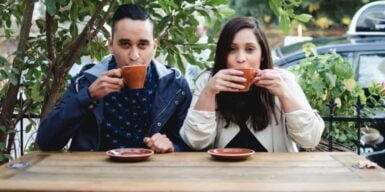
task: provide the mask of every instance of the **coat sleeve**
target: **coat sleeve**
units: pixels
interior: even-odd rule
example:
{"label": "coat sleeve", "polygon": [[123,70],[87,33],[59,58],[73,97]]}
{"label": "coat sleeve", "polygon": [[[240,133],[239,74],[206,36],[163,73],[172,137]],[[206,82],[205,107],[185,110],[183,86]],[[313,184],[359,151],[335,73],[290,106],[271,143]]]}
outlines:
{"label": "coat sleeve", "polygon": [[217,131],[216,130],[217,123],[216,122],[216,116],[215,112],[203,111],[199,111],[194,109],[196,103],[202,90],[207,82],[210,76],[210,72],[205,72],[199,76],[196,82],[196,88],[193,94],[192,104],[191,105],[186,118],[180,131],[180,135],[187,145],[196,150],[200,150],[204,149],[208,147],[214,143]]}
{"label": "coat sleeve", "polygon": [[[316,110],[299,110],[291,112],[284,114],[286,121],[287,132],[289,137],[299,145],[304,148],[314,148],[319,143],[325,126],[323,120],[320,116]],[[309,109],[312,109],[303,91],[299,85],[296,81],[293,75],[287,71],[281,70],[285,81],[297,98],[300,98],[300,101],[303,101],[305,105],[307,105]]]}
{"label": "coat sleeve", "polygon": [[176,152],[185,151],[189,151],[191,150],[189,146],[187,146],[180,136],[179,131],[182,125],[184,120],[186,117],[189,106],[190,106],[192,97],[190,89],[186,80],[184,78],[182,81],[182,91],[183,91],[182,95],[184,95],[184,98],[178,106],[175,116],[176,118],[175,122],[175,126],[171,126],[177,130],[172,130],[168,132],[168,136],[169,136],[173,144],[174,148]]}
{"label": "coat sleeve", "polygon": [[92,109],[95,107],[95,103],[91,99],[88,92],[88,86],[80,90],[76,90],[77,83],[82,77],[82,75],[78,75],[78,76],[72,79],[70,84],[67,88],[67,90],[58,103],[48,115],[41,123],[38,130],[37,134],[36,139],[37,144],[40,150],[48,151],[61,150],[69,141],[77,130],[80,129],[80,124],[83,118],[92,113]]}

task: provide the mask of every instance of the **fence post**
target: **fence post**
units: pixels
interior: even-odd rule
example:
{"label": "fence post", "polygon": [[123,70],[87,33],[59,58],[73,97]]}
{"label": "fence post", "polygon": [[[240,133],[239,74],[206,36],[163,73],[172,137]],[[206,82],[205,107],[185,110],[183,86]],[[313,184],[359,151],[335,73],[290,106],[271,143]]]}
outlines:
{"label": "fence post", "polygon": [[332,136],[333,128],[333,110],[335,105],[334,100],[335,99],[330,99],[328,104],[327,105],[329,108],[329,126],[328,143],[328,150],[331,151],[332,151],[333,147],[333,140]]}
{"label": "fence post", "polygon": [[356,142],[357,148],[357,152],[359,156],[360,154],[360,140],[361,134],[360,130],[361,126],[361,117],[360,112],[362,108],[363,107],[361,103],[361,99],[359,98],[357,99],[356,110],[357,114],[356,118],[356,122],[355,125],[356,123],[357,134],[357,138],[358,138]]}
{"label": "fence post", "polygon": [[[22,117],[20,121],[20,155],[23,156],[24,154],[24,147],[22,146],[24,146],[23,142],[24,144],[23,139],[24,125],[23,120],[24,118]],[[19,96],[20,104],[20,108],[23,109],[23,101],[22,94],[20,91]]]}

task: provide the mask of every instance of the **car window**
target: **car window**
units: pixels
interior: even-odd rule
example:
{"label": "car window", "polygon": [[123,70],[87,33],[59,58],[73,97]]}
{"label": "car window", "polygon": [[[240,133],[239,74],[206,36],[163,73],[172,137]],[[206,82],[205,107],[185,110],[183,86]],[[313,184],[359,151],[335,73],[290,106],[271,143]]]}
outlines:
{"label": "car window", "polygon": [[363,11],[358,20],[356,26],[356,30],[357,32],[368,31],[375,32],[373,31],[378,31],[385,32],[385,4],[380,4],[378,5],[372,6]]}
{"label": "car window", "polygon": [[380,53],[364,54],[359,55],[358,76],[358,82],[364,87],[368,87],[370,86],[372,81],[379,82],[385,82],[385,51],[384,53]]}
{"label": "car window", "polygon": [[[352,52],[341,52],[339,53],[338,53],[344,60],[349,61],[352,65],[354,58],[354,53]],[[293,66],[297,66],[302,59],[305,59],[305,56],[302,57],[287,63],[283,64],[280,65],[282,66],[280,67],[285,68]],[[323,54],[327,54],[325,53],[320,53]]]}

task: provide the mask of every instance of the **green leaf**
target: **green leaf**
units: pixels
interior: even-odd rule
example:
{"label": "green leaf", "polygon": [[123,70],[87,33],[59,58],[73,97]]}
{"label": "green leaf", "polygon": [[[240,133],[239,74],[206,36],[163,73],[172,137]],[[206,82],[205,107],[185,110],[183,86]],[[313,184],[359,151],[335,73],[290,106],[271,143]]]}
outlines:
{"label": "green leaf", "polygon": [[[6,127],[4,125],[0,125],[0,131],[5,132],[6,132]],[[0,144],[1,144],[1,143],[0,142]],[[1,148],[1,147],[0,146],[0,148]]]}
{"label": "green leaf", "polygon": [[18,81],[18,80],[15,75],[14,73],[8,73],[8,77],[11,83],[11,84],[16,85],[17,85]]}
{"label": "green leaf", "polygon": [[183,60],[180,54],[176,54],[175,57],[176,55],[176,59],[177,65],[179,69],[182,73],[183,74],[185,74],[185,67],[183,61]]}
{"label": "green leaf", "polygon": [[338,138],[339,142],[345,142],[347,140],[347,136],[345,134],[341,134],[341,136],[340,134]]}
{"label": "green leaf", "polygon": [[70,17],[72,21],[77,21],[78,19],[79,9],[77,5],[79,4],[75,3],[72,3],[70,11]]}
{"label": "green leaf", "polygon": [[69,28],[71,36],[74,37],[78,36],[78,29],[76,23],[71,23],[70,28]]}
{"label": "green leaf", "polygon": [[171,7],[175,9],[178,9],[181,8],[172,1],[164,1],[164,3]]}
{"label": "green leaf", "polygon": [[275,14],[275,15],[280,16],[281,13],[278,12],[278,9],[281,8],[282,4],[281,0],[268,0],[269,6]]}
{"label": "green leaf", "polygon": [[7,39],[11,38],[14,32],[12,29],[4,29],[4,31],[6,39]]}
{"label": "green leaf", "polygon": [[0,57],[0,65],[3,65],[7,63],[7,62],[6,58],[5,58],[1,56]]}
{"label": "green leaf", "polygon": [[290,17],[289,19],[288,15],[284,14],[283,16],[282,14],[279,18],[280,22],[280,26],[282,30],[286,33],[290,32],[289,31],[290,23]]}
{"label": "green leaf", "polygon": [[36,101],[40,100],[39,99],[40,96],[41,98],[40,85],[39,83],[35,83],[32,87],[31,90],[31,98],[35,100]]}
{"label": "green leaf", "polygon": [[163,30],[164,29],[167,27],[169,22],[170,22],[171,16],[168,15],[168,16],[163,17],[161,21],[159,22],[157,26],[161,29]]}
{"label": "green leaf", "polygon": [[208,13],[207,10],[198,9],[196,10],[201,16],[205,16],[204,17],[207,21],[209,24],[211,21],[211,17]]}
{"label": "green leaf", "polygon": [[301,15],[296,15],[294,18],[302,22],[306,22],[305,23],[309,21],[312,17],[312,15],[308,14],[299,14]]}
{"label": "green leaf", "polygon": [[228,0],[208,0],[207,4],[214,5],[214,6],[217,5],[227,4],[228,2]]}
{"label": "green leaf", "polygon": [[45,0],[45,4],[47,9],[47,11],[51,16],[55,15],[57,10],[56,7],[56,0]]}
{"label": "green leaf", "polygon": [[31,124],[28,124],[25,128],[25,130],[28,134],[30,132],[33,127],[33,124],[29,123]]}

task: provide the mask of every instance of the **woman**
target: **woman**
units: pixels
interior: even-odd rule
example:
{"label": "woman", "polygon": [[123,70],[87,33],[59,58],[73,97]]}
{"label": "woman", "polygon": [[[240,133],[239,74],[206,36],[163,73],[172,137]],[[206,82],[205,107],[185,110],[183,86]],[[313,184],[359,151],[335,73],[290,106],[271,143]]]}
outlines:
{"label": "woman", "polygon": [[[274,68],[268,43],[264,34],[259,27],[256,21],[250,18],[240,17],[231,20],[224,26],[218,40],[214,66],[211,72],[207,71],[200,75],[196,82],[196,89],[190,109],[180,133],[184,141],[191,147],[196,150],[221,147],[240,147],[253,149],[257,151],[280,152],[294,152],[298,151],[297,145],[306,148],[313,148],[319,143],[324,127],[324,123],[320,116],[311,108],[303,92],[295,80],[293,75],[286,71]],[[243,72],[235,68],[254,68],[256,71],[252,86],[248,92],[239,92],[245,87],[241,84],[247,79],[242,77]]]}

